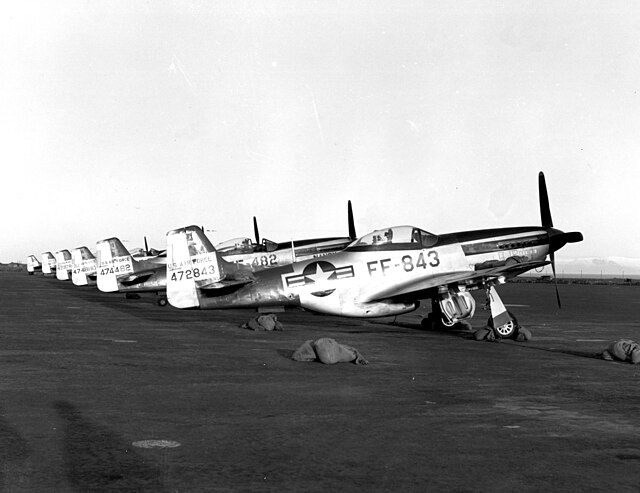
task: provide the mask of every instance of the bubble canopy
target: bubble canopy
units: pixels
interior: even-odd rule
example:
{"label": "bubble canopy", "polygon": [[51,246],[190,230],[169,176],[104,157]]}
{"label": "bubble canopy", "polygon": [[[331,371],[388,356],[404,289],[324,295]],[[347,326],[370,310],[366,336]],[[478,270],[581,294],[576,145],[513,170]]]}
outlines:
{"label": "bubble canopy", "polygon": [[216,250],[221,253],[249,253],[253,252],[254,248],[253,244],[251,239],[243,237],[241,238],[236,238],[224,241],[220,243],[215,246]]}
{"label": "bubble canopy", "polygon": [[246,237],[241,237],[228,240],[218,244],[215,247],[216,251],[223,255],[248,254],[256,252],[270,252],[274,251],[278,248],[278,244],[268,239],[263,239],[261,244],[254,244],[251,239]]}
{"label": "bubble canopy", "polygon": [[357,247],[372,247],[392,245],[400,245],[410,248],[426,248],[433,247],[438,241],[438,236],[418,228],[405,225],[376,230],[362,237],[351,244],[348,248]]}

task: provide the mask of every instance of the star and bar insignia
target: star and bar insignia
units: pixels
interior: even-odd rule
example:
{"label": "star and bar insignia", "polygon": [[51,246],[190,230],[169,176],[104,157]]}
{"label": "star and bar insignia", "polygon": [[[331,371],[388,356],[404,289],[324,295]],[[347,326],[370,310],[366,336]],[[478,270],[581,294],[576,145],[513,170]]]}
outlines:
{"label": "star and bar insignia", "polygon": [[347,278],[354,277],[354,272],[353,265],[346,266],[337,268],[329,262],[325,261],[316,261],[305,266],[301,274],[292,275],[285,277],[285,281],[286,287],[291,288],[299,287],[311,284],[321,283],[323,281],[330,281]]}

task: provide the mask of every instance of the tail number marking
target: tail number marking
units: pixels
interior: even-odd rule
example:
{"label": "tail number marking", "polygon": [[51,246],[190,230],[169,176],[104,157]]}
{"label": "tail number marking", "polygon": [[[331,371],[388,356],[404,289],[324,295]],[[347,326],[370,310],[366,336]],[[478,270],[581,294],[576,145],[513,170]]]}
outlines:
{"label": "tail number marking", "polygon": [[265,267],[277,265],[277,259],[275,254],[267,255],[263,255],[259,257],[253,257],[253,261],[250,263],[255,267],[260,266]]}
{"label": "tail number marking", "polygon": [[100,275],[116,274],[129,272],[132,270],[130,264],[124,264],[124,265],[113,267],[114,266],[109,267],[101,268]]}
{"label": "tail number marking", "polygon": [[215,274],[215,268],[212,264],[208,266],[205,266],[200,269],[196,267],[196,268],[184,270],[174,271],[171,276],[171,281],[180,281],[184,278],[185,279],[197,279],[202,276]]}
{"label": "tail number marking", "polygon": [[[436,250],[432,250],[426,253],[426,258],[424,252],[420,252],[414,262],[414,256],[410,255],[404,255],[401,259],[401,263],[395,264],[395,267],[402,267],[405,272],[410,272],[417,268],[427,269],[428,266],[434,268],[440,266],[440,261],[438,253]],[[367,262],[367,268],[370,276],[377,272],[381,272],[384,276],[387,270],[392,267],[390,258]]]}

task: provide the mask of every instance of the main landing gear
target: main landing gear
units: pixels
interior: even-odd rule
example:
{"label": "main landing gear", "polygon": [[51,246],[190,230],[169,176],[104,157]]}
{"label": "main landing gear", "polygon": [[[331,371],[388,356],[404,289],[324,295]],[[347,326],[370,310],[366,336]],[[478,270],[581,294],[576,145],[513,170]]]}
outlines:
{"label": "main landing gear", "polygon": [[471,294],[467,291],[459,291],[455,292],[449,291],[444,291],[438,297],[432,299],[432,309],[428,316],[422,320],[421,325],[425,328],[431,330],[442,330],[448,328],[452,328],[457,324],[464,320],[469,319],[474,315],[476,304],[475,300]]}
{"label": "main landing gear", "polygon": [[[471,319],[475,312],[476,302],[468,291],[444,291],[438,298],[432,299],[432,311],[421,322],[422,327],[431,330],[440,330],[451,328],[465,320]],[[487,304],[491,310],[491,315],[486,325],[491,328],[497,338],[517,338],[519,325],[515,316],[508,312],[493,285],[486,288]]]}
{"label": "main landing gear", "polygon": [[[162,307],[166,306],[168,304],[168,300],[166,296],[167,295],[161,295],[155,292],[156,296],[155,302],[158,306]],[[142,297],[140,294],[136,293],[125,293],[125,298],[128,299],[141,299]]]}

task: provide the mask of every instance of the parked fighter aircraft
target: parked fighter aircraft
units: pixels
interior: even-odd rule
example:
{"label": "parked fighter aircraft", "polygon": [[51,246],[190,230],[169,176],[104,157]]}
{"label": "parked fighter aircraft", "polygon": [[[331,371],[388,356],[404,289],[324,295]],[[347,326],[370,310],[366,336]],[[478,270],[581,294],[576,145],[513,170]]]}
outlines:
{"label": "parked fighter aircraft", "polygon": [[[163,307],[167,302],[165,293],[166,287],[166,251],[151,250],[159,255],[155,257],[134,257],[117,238],[111,238],[97,243],[98,259],[98,287],[101,291],[110,292],[138,293],[153,292],[160,295],[157,301]],[[295,240],[291,242],[278,244],[265,239],[260,243],[257,222],[254,216],[255,245],[249,238],[230,240],[222,244],[223,251],[219,253],[227,260],[245,265],[246,269],[255,271],[292,263],[294,258],[301,259],[313,258],[341,250],[355,238],[355,229],[351,204],[349,200],[348,205],[348,223],[350,238],[331,237],[306,240]],[[147,242],[145,236],[145,251],[149,253]]]}
{"label": "parked fighter aircraft", "polygon": [[40,261],[33,255],[29,255],[27,258],[27,270],[29,275],[33,275],[35,271],[42,271],[42,265]]}
{"label": "parked fighter aircraft", "polygon": [[56,260],[56,275],[57,279],[62,280],[69,280],[71,276],[72,265],[71,254],[68,250],[64,249],[57,252],[55,256]]}
{"label": "parked fighter aircraft", "polygon": [[144,260],[136,260],[118,238],[110,238],[97,242],[97,285],[100,291],[107,292],[139,293],[151,292],[158,294],[162,294],[157,301],[160,306],[166,305],[167,301],[164,292],[166,288],[166,256],[149,257]]}
{"label": "parked fighter aircraft", "polygon": [[83,285],[94,284],[97,279],[97,262],[95,257],[85,245],[74,249],[71,253],[72,261],[72,265],[71,278],[74,285],[82,286]]}
{"label": "parked fighter aircraft", "polygon": [[47,275],[53,274],[56,268],[56,260],[54,256],[51,252],[44,252],[42,255],[42,272]]}
{"label": "parked fighter aircraft", "polygon": [[491,321],[499,337],[513,337],[517,332],[517,322],[505,308],[494,287],[509,278],[551,263],[555,273],[554,253],[566,244],[582,241],[582,234],[578,232],[565,233],[553,227],[543,172],[538,176],[542,227],[517,227],[460,232],[442,235],[436,235],[412,226],[398,226],[374,231],[353,242],[343,252],[254,273],[247,272],[247,266],[226,262],[196,225],[167,232],[167,295],[170,304],[178,308],[199,307],[205,309],[282,306],[296,306],[328,314],[351,317],[375,317],[404,314],[415,310],[422,299],[432,299],[432,314],[422,322],[429,326],[444,324],[449,326],[473,316],[476,303],[470,291],[485,288],[491,307]]}
{"label": "parked fighter aircraft", "polygon": [[290,264],[294,262],[319,257],[342,250],[350,243],[356,239],[356,235],[351,202],[348,200],[348,225],[349,237],[334,237],[299,240],[293,240],[289,242],[277,243],[267,239],[260,240],[256,217],[253,218],[254,225],[255,243],[249,238],[237,238],[226,241],[215,246],[216,251],[228,262],[244,263],[251,266],[251,270],[256,271],[281,265]]}

